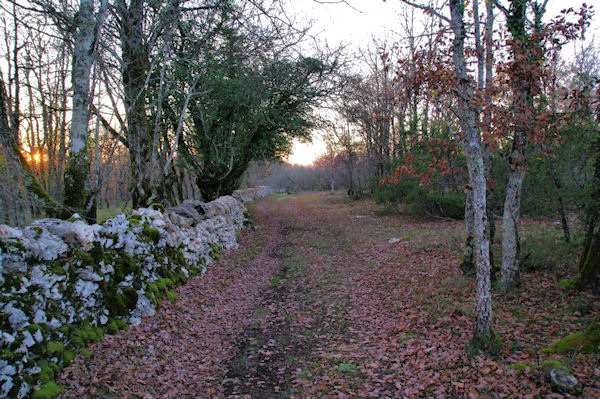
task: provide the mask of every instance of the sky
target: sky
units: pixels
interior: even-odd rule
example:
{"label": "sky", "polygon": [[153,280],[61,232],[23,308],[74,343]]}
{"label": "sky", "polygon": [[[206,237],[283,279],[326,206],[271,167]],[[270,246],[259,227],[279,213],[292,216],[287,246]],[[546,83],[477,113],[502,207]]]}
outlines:
{"label": "sky", "polygon": [[[366,47],[371,44],[374,38],[381,38],[387,35],[394,36],[394,30],[398,23],[398,15],[401,5],[399,0],[347,0],[346,2],[333,0],[290,0],[289,5],[289,10],[301,19],[313,21],[313,26],[312,34],[321,40],[325,40],[333,46],[345,44],[352,50]],[[288,158],[288,162],[294,164],[309,165],[327,150],[325,144],[316,133],[312,143],[307,144],[295,142],[292,153]],[[546,16],[554,16],[567,6],[578,7],[583,1],[571,1],[567,3],[562,0],[549,0]],[[593,21],[590,31],[586,36],[590,38],[595,34],[600,41],[600,7],[596,6],[596,15]],[[594,4],[595,0],[588,0],[588,4]]]}
{"label": "sky", "polygon": [[[290,10],[300,16],[304,16],[306,20],[312,20],[314,24],[313,35],[320,39],[325,40],[333,46],[344,44],[355,50],[366,47],[371,44],[373,38],[383,37],[388,33],[394,33],[390,28],[394,27],[396,18],[393,1],[384,2],[380,0],[348,0],[347,4],[337,2],[319,3],[314,0],[293,0],[290,5]],[[312,143],[306,143],[294,142],[293,152],[288,158],[288,162],[293,164],[308,165],[320,156],[326,152],[326,146],[322,139],[316,133]]]}

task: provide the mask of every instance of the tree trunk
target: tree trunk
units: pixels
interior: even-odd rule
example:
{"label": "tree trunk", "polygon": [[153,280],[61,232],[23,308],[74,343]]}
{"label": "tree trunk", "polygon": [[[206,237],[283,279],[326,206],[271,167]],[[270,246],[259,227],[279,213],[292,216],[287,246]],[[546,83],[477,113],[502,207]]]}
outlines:
{"label": "tree trunk", "polygon": [[152,138],[149,131],[145,107],[146,103],[146,81],[149,65],[149,59],[148,48],[144,41],[143,25],[144,21],[144,0],[131,0],[128,7],[124,1],[120,2],[119,12],[121,21],[122,67],[124,98],[126,111],[127,131],[127,140],[129,145],[130,165],[132,176],[132,200],[134,209],[148,204],[152,189],[150,176],[154,171],[148,169],[147,163],[149,162],[152,148]]}
{"label": "tree trunk", "polygon": [[93,0],[80,0],[80,6],[75,20],[76,29],[74,44],[72,79],[73,92],[72,103],[72,116],[70,136],[69,157],[65,168],[63,202],[69,212],[77,212],[83,214],[84,208],[86,204],[90,166],[87,144],[88,138],[89,106],[90,101],[89,92],[90,72],[94,57],[94,29],[95,25]]}
{"label": "tree trunk", "polygon": [[597,289],[600,287],[600,137],[597,137],[595,144],[597,157],[596,161],[594,177],[592,181],[592,185],[593,189],[586,213],[586,234],[583,247],[579,261],[579,270],[578,277],[576,282],[577,288],[582,289],[590,288]]}
{"label": "tree trunk", "polygon": [[486,185],[482,148],[476,124],[477,117],[476,111],[471,103],[472,89],[470,84],[465,60],[464,45],[466,33],[463,17],[464,5],[461,0],[450,0],[451,26],[454,34],[453,47],[453,60],[457,81],[458,109],[459,121],[462,133],[462,145],[466,155],[470,188],[473,192],[475,255],[477,286],[474,327],[474,341],[484,342],[491,337],[492,306],[491,295],[489,252],[489,241],[487,236]]}
{"label": "tree trunk", "polygon": [[519,284],[519,257],[520,253],[519,230],[519,217],[520,199],[525,172],[526,170],[516,167],[509,173],[504,206],[503,221],[503,233],[502,248],[503,252],[502,269],[500,284],[500,290],[505,293]]}
{"label": "tree trunk", "polygon": [[530,76],[539,66],[538,62],[533,59],[532,51],[535,44],[526,34],[526,20],[527,0],[511,0],[511,14],[508,19],[507,23],[512,36],[511,51],[513,59],[509,74],[510,75],[513,95],[512,112],[514,123],[514,134],[511,152],[508,158],[509,172],[504,208],[503,221],[503,240],[502,244],[503,252],[502,272],[499,287],[504,294],[519,283],[519,223],[520,201],[523,182],[526,171],[526,152],[528,143],[531,119],[532,86],[535,84]]}
{"label": "tree trunk", "polygon": [[473,199],[473,192],[470,187],[467,190],[465,198],[465,220],[466,234],[465,247],[463,253],[463,258],[460,264],[460,268],[465,275],[470,275],[475,273],[475,260],[474,256],[475,252],[475,246],[474,233],[475,225]]}

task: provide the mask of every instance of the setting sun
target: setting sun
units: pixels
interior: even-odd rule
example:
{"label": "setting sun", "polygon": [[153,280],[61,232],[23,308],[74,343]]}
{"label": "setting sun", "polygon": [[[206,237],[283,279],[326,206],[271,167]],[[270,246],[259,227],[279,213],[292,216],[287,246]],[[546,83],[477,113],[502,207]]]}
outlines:
{"label": "setting sun", "polygon": [[38,164],[46,160],[47,159],[47,155],[42,152],[35,152],[27,155],[26,158],[28,162]]}

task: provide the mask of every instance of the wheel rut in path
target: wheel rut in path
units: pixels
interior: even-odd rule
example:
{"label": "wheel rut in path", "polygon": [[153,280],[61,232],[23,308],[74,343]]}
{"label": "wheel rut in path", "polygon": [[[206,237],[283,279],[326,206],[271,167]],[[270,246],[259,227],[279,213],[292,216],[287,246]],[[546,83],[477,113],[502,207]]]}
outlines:
{"label": "wheel rut in path", "polygon": [[[343,298],[336,298],[335,284],[332,280],[336,278],[336,255],[345,244],[341,234],[332,223],[323,225],[318,215],[301,208],[295,202],[287,204],[279,215],[283,222],[282,243],[273,249],[273,256],[281,257],[281,267],[260,297],[260,305],[255,309],[254,319],[244,330],[238,342],[237,354],[231,362],[223,384],[223,394],[229,398],[286,398],[308,394],[311,389],[315,394],[330,392],[334,389],[326,384],[319,386],[313,384],[313,373],[319,373],[319,367],[338,367],[344,363],[337,349],[348,343],[348,320],[344,319]],[[355,370],[348,362],[345,367]]]}

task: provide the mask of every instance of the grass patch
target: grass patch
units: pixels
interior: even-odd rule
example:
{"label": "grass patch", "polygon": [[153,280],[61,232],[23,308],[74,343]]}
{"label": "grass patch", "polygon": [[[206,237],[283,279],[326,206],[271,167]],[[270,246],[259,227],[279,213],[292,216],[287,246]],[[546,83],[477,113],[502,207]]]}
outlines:
{"label": "grass patch", "polygon": [[270,281],[269,285],[273,287],[275,287],[281,284],[282,277],[278,274]]}
{"label": "grass patch", "polygon": [[340,372],[356,372],[357,370],[357,366],[351,363],[343,363],[339,365],[338,364],[337,370]]}
{"label": "grass patch", "polygon": [[119,214],[124,214],[128,216],[132,214],[132,206],[131,203],[121,204],[114,207],[102,208],[97,209],[97,219],[98,223],[102,223],[111,218]]}

